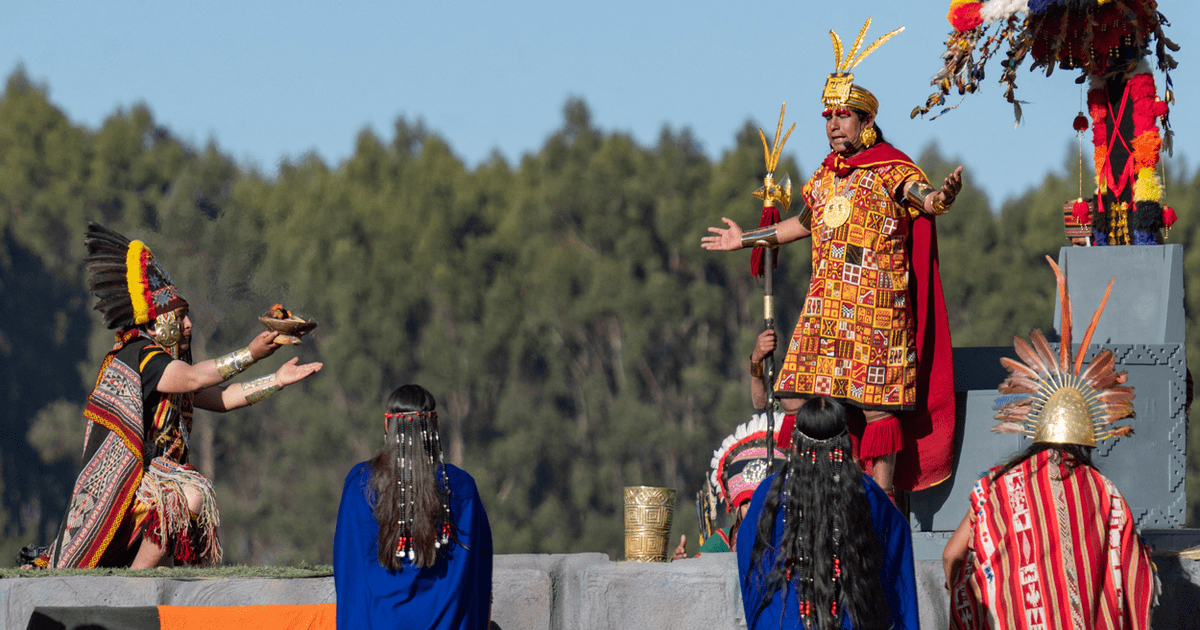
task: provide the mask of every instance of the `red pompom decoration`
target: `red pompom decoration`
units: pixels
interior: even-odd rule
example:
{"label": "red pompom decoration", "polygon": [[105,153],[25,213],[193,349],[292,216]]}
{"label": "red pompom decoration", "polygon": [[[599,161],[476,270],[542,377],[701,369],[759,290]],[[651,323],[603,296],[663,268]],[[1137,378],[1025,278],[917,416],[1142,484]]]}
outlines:
{"label": "red pompom decoration", "polygon": [[1074,130],[1078,132],[1083,132],[1089,127],[1088,120],[1084,114],[1081,112],[1073,119],[1073,126]]}
{"label": "red pompom decoration", "polygon": [[1156,100],[1152,107],[1152,115],[1157,118],[1160,118],[1168,114],[1169,108],[1167,102],[1160,100]]}
{"label": "red pompom decoration", "polygon": [[1086,225],[1090,223],[1089,210],[1089,204],[1081,198],[1078,198],[1074,203],[1072,209],[1072,216],[1076,223],[1080,225]]}
{"label": "red pompom decoration", "polygon": [[947,17],[950,23],[955,30],[959,32],[971,31],[981,25],[983,21],[980,15],[981,2],[968,2],[953,3]]}
{"label": "red pompom decoration", "polygon": [[1171,206],[1164,206],[1162,210],[1163,214],[1163,224],[1167,229],[1173,226],[1177,219],[1176,213]]}

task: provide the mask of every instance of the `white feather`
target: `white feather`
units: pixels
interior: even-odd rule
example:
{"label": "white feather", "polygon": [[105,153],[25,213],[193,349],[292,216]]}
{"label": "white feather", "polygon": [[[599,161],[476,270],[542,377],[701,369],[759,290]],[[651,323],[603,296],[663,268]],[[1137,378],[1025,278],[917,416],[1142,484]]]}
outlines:
{"label": "white feather", "polygon": [[989,0],[980,7],[980,16],[985,23],[989,23],[998,20],[1005,20],[1019,12],[1028,12],[1028,0]]}

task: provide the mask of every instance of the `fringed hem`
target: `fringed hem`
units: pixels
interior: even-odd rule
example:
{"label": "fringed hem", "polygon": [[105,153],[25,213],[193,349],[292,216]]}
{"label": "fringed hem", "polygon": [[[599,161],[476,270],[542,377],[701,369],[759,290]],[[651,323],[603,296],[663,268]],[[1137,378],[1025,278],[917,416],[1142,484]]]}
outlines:
{"label": "fringed hem", "polygon": [[[216,530],[219,523],[219,513],[211,483],[190,465],[182,466],[171,460],[159,457],[152,461],[138,490],[137,499],[152,508],[146,520],[145,537],[171,555],[177,563],[212,566],[220,562],[222,552]],[[184,488],[191,488],[201,495],[201,504],[198,513],[192,513],[189,509]]]}
{"label": "fringed hem", "polygon": [[903,432],[899,420],[894,416],[889,415],[879,420],[867,423],[862,436],[859,448],[859,457],[866,462],[900,451],[903,446]]}

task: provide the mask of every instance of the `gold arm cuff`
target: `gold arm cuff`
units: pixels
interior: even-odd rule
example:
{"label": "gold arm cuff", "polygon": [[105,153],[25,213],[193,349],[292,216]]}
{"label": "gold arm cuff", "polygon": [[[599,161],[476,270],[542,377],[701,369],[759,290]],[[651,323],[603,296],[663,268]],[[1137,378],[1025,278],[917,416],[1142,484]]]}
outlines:
{"label": "gold arm cuff", "polygon": [[277,392],[282,388],[275,373],[273,373],[241,384],[242,391],[255,390],[244,394],[247,404],[252,405],[268,398]]}
{"label": "gold arm cuff", "polygon": [[750,366],[750,374],[753,378],[757,378],[761,379],[764,375],[764,369],[762,361],[758,362],[751,361]]}
{"label": "gold arm cuff", "polygon": [[910,201],[918,207],[923,209],[926,197],[935,192],[929,185],[923,182],[916,182],[909,186],[905,195],[906,199]]}
{"label": "gold arm cuff", "polygon": [[777,230],[775,226],[764,227],[743,233],[741,244],[742,248],[753,247],[778,247],[778,243]]}
{"label": "gold arm cuff", "polygon": [[246,347],[222,356],[216,359],[216,367],[223,380],[227,380],[240,373],[256,362],[248,347]]}
{"label": "gold arm cuff", "polygon": [[934,215],[940,215],[944,214],[949,210],[949,205],[942,202],[937,196],[937,192],[931,187],[923,182],[918,182],[909,186],[905,197],[923,211],[925,206],[925,201],[930,195],[934,195],[930,202]]}
{"label": "gold arm cuff", "polygon": [[812,210],[806,203],[804,208],[799,216],[799,220],[802,225],[811,232],[812,228]]}

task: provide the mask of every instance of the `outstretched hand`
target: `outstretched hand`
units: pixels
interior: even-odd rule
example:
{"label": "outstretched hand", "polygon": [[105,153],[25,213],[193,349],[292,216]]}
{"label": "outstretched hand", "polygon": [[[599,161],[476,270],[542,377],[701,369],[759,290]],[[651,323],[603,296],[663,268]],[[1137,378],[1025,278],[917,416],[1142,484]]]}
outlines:
{"label": "outstretched hand", "polygon": [[962,180],[961,175],[964,168],[960,165],[949,175],[945,179],[940,191],[938,193],[940,201],[947,207],[953,204],[962,187]]}
{"label": "outstretched hand", "polygon": [[707,230],[717,236],[706,236],[702,238],[702,247],[707,250],[714,251],[733,251],[741,248],[743,232],[739,225],[731,219],[723,217],[722,220],[729,228],[711,227]]}
{"label": "outstretched hand", "polygon": [[300,381],[320,371],[324,364],[320,362],[315,362],[302,365],[298,365],[299,357],[293,357],[292,359],[281,366],[276,372],[277,377],[281,386],[286,386]]}

